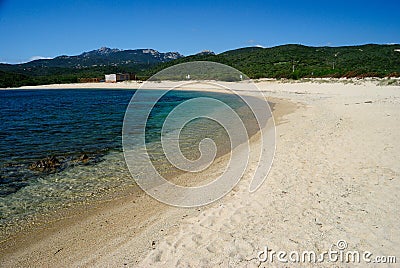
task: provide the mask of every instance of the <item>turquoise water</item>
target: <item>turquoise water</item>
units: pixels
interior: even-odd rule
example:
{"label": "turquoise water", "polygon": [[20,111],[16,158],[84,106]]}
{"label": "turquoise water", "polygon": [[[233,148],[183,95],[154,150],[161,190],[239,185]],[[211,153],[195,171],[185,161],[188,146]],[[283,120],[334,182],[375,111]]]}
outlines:
{"label": "turquoise water", "polygon": [[[124,161],[121,144],[121,132],[125,110],[135,90],[73,89],[47,90],[0,90],[0,224],[3,225],[38,213],[45,214],[61,207],[67,207],[75,203],[79,203],[134,185],[134,181],[129,173]],[[170,166],[163,164],[165,160],[159,150],[160,131],[165,118],[174,107],[186,100],[197,97],[209,97],[219,99],[229,105],[251,121],[251,117],[243,102],[235,95],[186,91],[170,91],[159,102],[152,111],[146,127],[146,141],[152,154],[152,161],[160,162],[161,172],[171,172]],[[186,157],[196,159],[198,155],[197,144],[201,139],[208,137],[219,140],[219,155],[230,150],[228,139],[224,130],[221,126],[207,119],[192,121],[182,132],[181,138],[182,150]],[[57,165],[44,169],[36,168],[42,159],[56,159]],[[214,112],[212,107],[208,107],[209,112]],[[147,94],[154,94],[153,90]]]}

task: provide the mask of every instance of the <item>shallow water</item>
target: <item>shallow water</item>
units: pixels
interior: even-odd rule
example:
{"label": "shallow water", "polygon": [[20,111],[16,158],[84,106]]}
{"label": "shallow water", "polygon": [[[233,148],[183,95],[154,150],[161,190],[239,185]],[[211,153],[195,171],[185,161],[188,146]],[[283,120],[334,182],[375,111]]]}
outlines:
{"label": "shallow water", "polygon": [[[62,89],[58,90],[12,90],[0,91],[0,226],[38,213],[43,214],[56,209],[104,195],[111,191],[135,185],[134,181],[128,171],[123,156],[121,144],[121,131],[126,108],[135,90],[87,89]],[[230,94],[187,91],[170,91],[160,101],[151,112],[146,128],[146,142],[153,162],[158,166],[161,173],[173,175],[177,173],[168,162],[162,152],[160,142],[160,131],[165,118],[174,107],[186,100],[198,97],[209,97],[218,99],[229,105],[242,116],[249,126],[248,131],[252,134],[251,122],[253,119],[250,111],[238,97]],[[183,129],[180,138],[180,143],[183,154],[193,160],[199,157],[198,142],[205,138],[211,138],[216,142],[219,156],[231,150],[226,132],[220,125],[208,119],[199,119],[191,122]],[[61,164],[54,169],[38,171],[28,168],[34,163],[49,156],[55,156]],[[217,112],[211,107],[196,107],[206,110],[210,113]],[[81,155],[85,155],[85,160],[82,161]]]}

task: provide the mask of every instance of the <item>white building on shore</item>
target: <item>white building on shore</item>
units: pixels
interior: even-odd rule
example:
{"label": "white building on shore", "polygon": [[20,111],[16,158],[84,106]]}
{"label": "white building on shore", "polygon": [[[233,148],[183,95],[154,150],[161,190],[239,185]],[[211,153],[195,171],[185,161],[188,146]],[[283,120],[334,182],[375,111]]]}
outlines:
{"label": "white building on shore", "polygon": [[127,73],[125,74],[119,73],[117,74],[109,74],[105,75],[105,82],[112,83],[123,81],[131,80],[130,79],[131,75]]}

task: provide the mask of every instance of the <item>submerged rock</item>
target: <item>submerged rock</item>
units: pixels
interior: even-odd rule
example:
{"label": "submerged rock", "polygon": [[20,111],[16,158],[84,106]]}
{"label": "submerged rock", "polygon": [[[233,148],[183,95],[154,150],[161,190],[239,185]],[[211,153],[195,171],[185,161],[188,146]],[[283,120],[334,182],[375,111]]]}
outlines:
{"label": "submerged rock", "polygon": [[87,164],[93,159],[90,157],[85,153],[84,153],[82,154],[78,157],[72,160],[71,161],[76,164]]}
{"label": "submerged rock", "polygon": [[29,166],[29,169],[42,172],[53,171],[59,168],[61,165],[60,161],[54,156],[52,156],[38,161],[34,163]]}
{"label": "submerged rock", "polygon": [[87,154],[82,154],[79,158],[80,161],[84,163],[88,162],[89,158]]}

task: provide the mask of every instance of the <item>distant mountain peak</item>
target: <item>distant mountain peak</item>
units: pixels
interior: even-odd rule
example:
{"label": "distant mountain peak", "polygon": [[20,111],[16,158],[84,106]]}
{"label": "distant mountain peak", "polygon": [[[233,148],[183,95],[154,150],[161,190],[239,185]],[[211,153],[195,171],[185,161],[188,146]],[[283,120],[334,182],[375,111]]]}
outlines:
{"label": "distant mountain peak", "polygon": [[202,51],[196,54],[197,55],[215,55],[215,53],[213,51],[209,50],[202,50]]}
{"label": "distant mountain peak", "polygon": [[156,64],[173,60],[184,57],[184,56],[177,52],[169,52],[163,53],[153,49],[138,49],[128,50],[105,47],[81,53],[80,55],[70,56],[64,55],[51,59],[32,61],[24,64],[27,66],[32,67],[34,66],[39,67],[47,67],[78,68],[78,69],[90,67],[118,66],[129,67],[137,66],[141,64]]}
{"label": "distant mountain peak", "polygon": [[82,53],[81,56],[86,57],[93,55],[102,55],[100,56],[106,55],[117,52],[122,51],[124,50],[113,48],[115,49],[113,49],[106,47],[101,47],[101,48],[87,52]]}
{"label": "distant mountain peak", "polygon": [[165,59],[172,60],[184,57],[184,55],[183,55],[178,52],[166,52],[168,53],[164,53],[164,55]]}
{"label": "distant mountain peak", "polygon": [[160,53],[156,50],[152,49],[144,49],[143,48],[142,53],[156,55],[154,54],[158,54]]}
{"label": "distant mountain peak", "polygon": [[109,53],[114,52],[123,51],[122,49],[118,49],[116,48],[112,49],[107,47],[102,47],[97,50],[100,53]]}
{"label": "distant mountain peak", "polygon": [[172,52],[160,53],[159,51],[152,49],[142,49],[142,53],[145,54],[150,54],[154,56],[159,57],[162,55],[163,59],[164,57],[163,61],[167,61],[176,59],[184,57],[183,55],[178,52]]}

